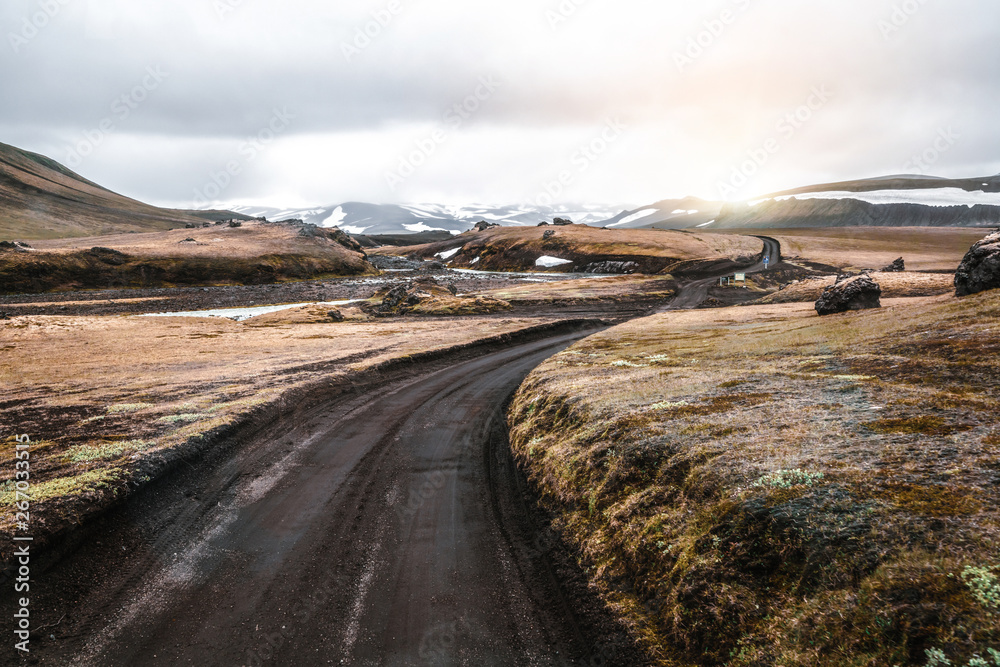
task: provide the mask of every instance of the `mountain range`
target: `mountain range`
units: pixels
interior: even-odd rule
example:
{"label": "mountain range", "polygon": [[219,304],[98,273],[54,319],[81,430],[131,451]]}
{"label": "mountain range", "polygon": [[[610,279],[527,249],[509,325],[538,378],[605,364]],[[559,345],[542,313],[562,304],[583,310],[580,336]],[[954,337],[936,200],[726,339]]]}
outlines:
{"label": "mountain range", "polygon": [[265,217],[270,220],[297,219],[321,226],[337,226],[351,234],[360,235],[371,235],[444,231],[456,234],[466,231],[482,220],[504,226],[535,226],[544,221],[551,221],[556,217],[567,218],[580,223],[597,226],[618,213],[621,207],[579,206],[545,207],[526,205],[491,206],[481,205],[451,206],[438,204],[406,205],[348,202],[340,204],[306,209],[285,209],[235,206],[233,210],[252,217]]}
{"label": "mountain range", "polygon": [[695,229],[820,227],[843,226],[943,226],[1000,227],[1000,175],[980,178],[948,179],[917,175],[899,175],[807,186],[767,195],[753,201],[729,203],[690,197],[667,199],[642,207],[589,205],[543,206],[527,205],[410,205],[351,202],[306,208],[285,209],[234,205],[230,210],[184,210],[157,207],[120,195],[83,177],[50,158],[0,143],[0,238],[31,239],[90,236],[127,232],[157,231],[220,220],[264,217],[273,221],[297,219],[324,227],[338,227],[351,234],[368,236],[433,232],[462,233],[481,221],[507,226],[534,226],[560,218],[597,227],[651,229]]}
{"label": "mountain range", "polygon": [[382,205],[354,202],[302,210],[246,207],[233,207],[236,211],[255,217],[264,216],[270,219],[297,218],[322,226],[337,226],[352,234],[366,235],[445,231],[455,234],[466,231],[482,220],[506,226],[531,226],[560,217],[593,226],[626,229],[692,229],[821,227],[838,226],[945,226],[990,227],[1000,225],[1000,176],[966,179],[948,179],[915,175],[900,175],[809,186],[771,194],[749,202],[730,203],[689,197],[664,200],[636,208],[574,205],[561,207],[507,206]]}

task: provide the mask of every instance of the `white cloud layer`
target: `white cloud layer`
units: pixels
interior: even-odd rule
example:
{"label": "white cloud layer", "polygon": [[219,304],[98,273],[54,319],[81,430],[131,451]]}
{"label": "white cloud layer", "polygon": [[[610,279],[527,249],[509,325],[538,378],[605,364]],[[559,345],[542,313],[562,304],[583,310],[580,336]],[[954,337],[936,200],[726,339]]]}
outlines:
{"label": "white cloud layer", "polygon": [[[0,9],[6,52],[0,63],[5,99],[0,111],[0,140],[72,163],[81,174],[126,194],[159,203],[188,206],[200,199],[298,205],[354,200],[459,202],[584,201],[639,204],[682,194],[716,199],[727,184],[741,198],[810,183],[918,170],[951,177],[1000,172],[1000,127],[993,118],[1000,103],[1000,7],[988,0],[912,3],[884,0],[736,0],[650,3],[645,0],[512,0],[472,3],[449,0],[380,0],[345,3],[251,0],[8,0]],[[942,131],[956,138],[945,150],[932,150]],[[829,99],[813,105],[816,87],[829,91]]]}

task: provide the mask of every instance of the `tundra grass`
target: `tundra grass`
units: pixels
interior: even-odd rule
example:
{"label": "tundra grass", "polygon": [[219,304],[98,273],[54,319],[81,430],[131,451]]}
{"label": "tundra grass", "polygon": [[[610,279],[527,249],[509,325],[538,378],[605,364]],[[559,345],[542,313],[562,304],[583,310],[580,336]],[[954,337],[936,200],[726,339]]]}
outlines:
{"label": "tundra grass", "polygon": [[888,300],[883,310],[818,318],[809,303],[663,314],[631,322],[586,339],[546,362],[520,387],[509,413],[513,451],[605,600],[662,665],[807,666],[978,665],[1000,649],[1000,615],[996,606],[1000,563],[1000,360],[1000,293],[996,291],[960,300],[952,297]]}

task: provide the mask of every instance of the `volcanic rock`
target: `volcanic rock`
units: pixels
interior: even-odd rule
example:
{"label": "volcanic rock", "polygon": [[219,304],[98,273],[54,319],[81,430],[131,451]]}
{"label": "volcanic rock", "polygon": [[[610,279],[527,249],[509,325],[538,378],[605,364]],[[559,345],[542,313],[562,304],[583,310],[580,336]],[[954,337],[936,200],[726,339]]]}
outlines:
{"label": "volcanic rock", "polygon": [[956,296],[965,296],[993,289],[1000,288],[1000,232],[994,232],[975,244],[966,255],[956,272],[955,278]]}
{"label": "volcanic rock", "polygon": [[859,275],[842,281],[838,281],[834,286],[827,287],[815,305],[818,314],[822,316],[850,311],[877,308],[881,307],[880,299],[882,291],[879,285],[868,275]]}
{"label": "volcanic rock", "polygon": [[905,272],[905,263],[902,257],[896,260],[891,264],[883,268],[881,272],[892,273]]}

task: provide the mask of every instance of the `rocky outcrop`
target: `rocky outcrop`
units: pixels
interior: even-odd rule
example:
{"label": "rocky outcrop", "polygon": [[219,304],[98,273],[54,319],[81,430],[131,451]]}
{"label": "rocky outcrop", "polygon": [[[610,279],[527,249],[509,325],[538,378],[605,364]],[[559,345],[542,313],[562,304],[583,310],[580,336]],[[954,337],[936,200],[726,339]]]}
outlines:
{"label": "rocky outcrop", "polygon": [[16,252],[28,252],[32,247],[28,244],[20,241],[0,241],[0,250],[12,250]]}
{"label": "rocky outcrop", "polygon": [[569,226],[574,224],[571,219],[558,218],[558,217],[554,219],[553,224],[556,226]]}
{"label": "rocky outcrop", "polygon": [[370,263],[378,269],[383,270],[400,270],[415,271],[423,269],[425,264],[422,260],[390,255],[376,255],[369,257]]}
{"label": "rocky outcrop", "polygon": [[640,267],[638,263],[631,261],[605,261],[588,264],[574,272],[580,273],[614,275],[628,275],[633,274],[639,271]]}
{"label": "rocky outcrop", "polygon": [[896,273],[905,272],[905,263],[902,257],[896,260],[891,264],[883,268],[881,272],[892,273]]}
{"label": "rocky outcrop", "polygon": [[[458,297],[456,287],[452,284],[441,284],[431,276],[396,284],[381,292],[371,301],[361,306],[362,311],[377,317],[386,317],[409,314],[424,315],[468,315],[500,312],[511,308],[510,303],[490,297],[480,296]],[[381,302],[376,301],[381,296]]]}
{"label": "rocky outcrop", "polygon": [[478,223],[474,226],[474,230],[478,232],[486,231],[486,230],[498,227],[500,227],[500,225],[496,223],[491,223],[484,220]]}
{"label": "rocky outcrop", "polygon": [[957,270],[955,276],[956,296],[965,296],[993,289],[1000,288],[1000,232],[994,232],[975,244],[966,255]]}
{"label": "rocky outcrop", "polygon": [[861,275],[846,279],[826,288],[815,306],[817,313],[822,316],[850,311],[877,308],[881,307],[880,299],[882,291],[879,285],[868,275]]}
{"label": "rocky outcrop", "polygon": [[548,239],[553,238],[556,234],[557,233],[553,230],[548,230],[543,233],[543,239],[547,240]]}
{"label": "rocky outcrop", "polygon": [[318,238],[333,241],[352,251],[362,253],[364,252],[360,243],[351,237],[344,231],[336,227],[326,228],[322,228],[312,224],[304,224],[298,235],[305,237]]}

